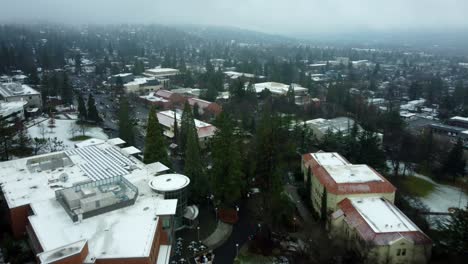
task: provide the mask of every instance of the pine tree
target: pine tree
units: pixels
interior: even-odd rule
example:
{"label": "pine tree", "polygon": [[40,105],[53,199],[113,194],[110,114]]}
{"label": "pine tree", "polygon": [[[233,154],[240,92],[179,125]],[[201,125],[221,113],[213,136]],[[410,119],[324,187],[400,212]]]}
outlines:
{"label": "pine tree", "polygon": [[[190,178],[192,185],[192,199],[195,201],[199,201],[207,196],[208,190],[208,185],[209,183],[203,167],[198,139],[197,132],[194,121],[193,116],[187,124],[186,133],[186,143],[184,163],[184,173]],[[189,114],[191,118],[191,111],[189,107],[188,109]]]}
{"label": "pine tree", "polygon": [[306,196],[308,200],[313,198],[311,196],[312,190],[312,185],[311,172],[311,168],[307,168],[307,172],[306,185]]}
{"label": "pine tree", "polygon": [[84,100],[82,96],[80,94],[78,97],[78,116],[80,121],[82,122],[86,120],[87,120],[88,115]]}
{"label": "pine tree", "polygon": [[193,115],[195,119],[200,119],[200,112],[198,103],[195,103],[193,107]]}
{"label": "pine tree", "polygon": [[295,105],[295,93],[293,85],[290,85],[287,92],[287,100],[290,105]]}
{"label": "pine tree", "polygon": [[96,123],[100,123],[102,120],[100,116],[99,115],[94,98],[91,93],[89,95],[87,103],[88,114],[87,115],[88,120],[92,121]]}
{"label": "pine tree", "polygon": [[125,97],[121,97],[120,101],[120,105],[118,113],[118,125],[119,137],[125,141],[128,146],[133,146],[135,142],[134,137],[133,124],[130,115],[130,108],[127,100]]}
{"label": "pine tree", "polygon": [[147,164],[155,162],[160,162],[167,166],[170,166],[167,150],[166,144],[161,126],[157,118],[156,111],[154,106],[150,109],[147,124],[147,131],[146,135],[144,153],[144,157],[143,161]]}
{"label": "pine tree", "polygon": [[321,202],[321,218],[322,220],[326,220],[327,218],[327,198],[327,190],[324,185],[323,190]]}
{"label": "pine tree", "polygon": [[174,133],[173,142],[176,144],[178,144],[179,140],[179,126],[177,121],[176,114],[175,110],[174,109],[174,114],[173,121],[174,119],[173,128]]}
{"label": "pine tree", "polygon": [[459,138],[448,154],[443,166],[444,172],[453,177],[453,178],[464,175],[466,162],[463,155],[463,143],[461,139],[462,138]]}
{"label": "pine tree", "polygon": [[217,123],[218,129],[213,139],[212,158],[213,158],[212,181],[215,195],[223,205],[231,205],[241,197],[242,179],[243,174],[242,169],[240,149],[239,150],[240,143],[234,134],[232,123],[229,117],[223,112],[218,118]]}
{"label": "pine tree", "polygon": [[455,209],[453,213],[450,214],[449,218],[445,221],[441,221],[438,229],[442,235],[440,243],[438,240],[438,246],[448,254],[455,254],[460,255],[462,260],[464,255],[466,257],[468,246],[468,206],[463,209]]}
{"label": "pine tree", "polygon": [[1,160],[9,160],[13,142],[14,142],[13,138],[16,133],[14,126],[12,126],[5,121],[4,119],[0,119],[0,156]]}
{"label": "pine tree", "polygon": [[180,149],[181,153],[185,153],[187,140],[188,136],[187,137],[189,127],[191,122],[193,122],[193,117],[191,108],[188,102],[186,100],[184,107],[181,119],[179,142]]}
{"label": "pine tree", "polygon": [[68,74],[66,73],[64,73],[63,78],[63,83],[61,89],[61,95],[62,101],[65,105],[69,105],[72,104],[73,100],[73,91],[71,86],[70,86]]}

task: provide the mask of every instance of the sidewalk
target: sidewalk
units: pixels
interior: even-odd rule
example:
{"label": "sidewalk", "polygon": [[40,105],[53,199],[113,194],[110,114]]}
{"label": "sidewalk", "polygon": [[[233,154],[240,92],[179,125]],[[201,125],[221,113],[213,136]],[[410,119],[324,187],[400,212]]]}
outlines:
{"label": "sidewalk", "polygon": [[205,245],[210,249],[214,249],[220,246],[221,245],[228,239],[232,232],[233,227],[229,224],[220,221],[219,220],[216,228],[215,231],[204,240],[201,242]]}

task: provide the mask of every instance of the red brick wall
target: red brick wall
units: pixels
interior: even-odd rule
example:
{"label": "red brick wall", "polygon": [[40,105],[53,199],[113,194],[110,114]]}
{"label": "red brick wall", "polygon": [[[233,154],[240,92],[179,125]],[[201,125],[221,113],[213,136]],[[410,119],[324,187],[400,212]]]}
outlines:
{"label": "red brick wall", "polygon": [[57,264],[82,264],[88,254],[88,243],[86,243],[83,248],[81,252],[78,254],[73,255],[55,262],[52,263]]}
{"label": "red brick wall", "polygon": [[14,238],[18,239],[22,237],[26,232],[26,226],[28,223],[28,219],[30,208],[29,204],[27,205],[26,205],[10,209],[9,214],[9,218],[10,224]]}

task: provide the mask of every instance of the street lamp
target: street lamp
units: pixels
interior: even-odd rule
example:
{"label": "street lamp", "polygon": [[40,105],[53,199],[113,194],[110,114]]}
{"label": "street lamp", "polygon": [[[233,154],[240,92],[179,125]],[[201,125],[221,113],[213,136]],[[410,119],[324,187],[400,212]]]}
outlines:
{"label": "street lamp", "polygon": [[293,217],[294,233],[296,233],[296,217]]}
{"label": "street lamp", "polygon": [[236,259],[238,255],[238,249],[239,245],[240,244],[236,243]]}
{"label": "street lamp", "polygon": [[197,230],[198,240],[200,243],[200,236],[199,231],[200,233],[200,228],[201,227],[197,226]]}
{"label": "street lamp", "polygon": [[215,209],[216,221],[218,221],[218,213],[217,215],[218,208],[216,207]]}

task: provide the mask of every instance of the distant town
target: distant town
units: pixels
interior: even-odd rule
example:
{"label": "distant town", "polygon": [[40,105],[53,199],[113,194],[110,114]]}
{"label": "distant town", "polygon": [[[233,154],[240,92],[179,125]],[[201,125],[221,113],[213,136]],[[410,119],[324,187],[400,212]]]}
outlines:
{"label": "distant town", "polygon": [[55,24],[5,25],[0,29],[0,263],[152,264],[213,263],[367,263],[390,264],[465,263],[468,252],[468,164],[468,57],[414,45],[386,45],[329,43],[325,44],[249,31],[200,27],[146,25],[66,26]]}

